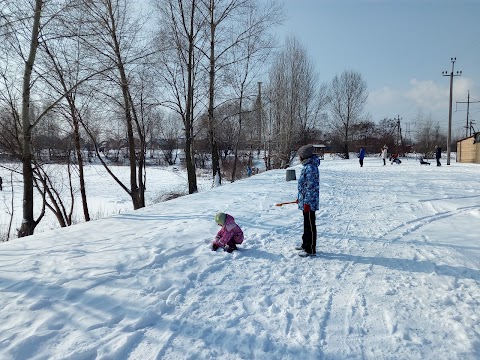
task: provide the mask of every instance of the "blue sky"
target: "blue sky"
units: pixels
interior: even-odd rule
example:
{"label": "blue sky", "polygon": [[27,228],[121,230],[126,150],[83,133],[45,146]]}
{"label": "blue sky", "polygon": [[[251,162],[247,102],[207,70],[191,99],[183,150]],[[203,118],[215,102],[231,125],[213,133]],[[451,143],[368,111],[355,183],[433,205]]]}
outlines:
{"label": "blue sky", "polygon": [[[470,90],[471,101],[480,100],[480,0],[318,0],[284,0],[288,19],[279,34],[281,38],[288,34],[295,35],[307,51],[314,63],[322,82],[330,82],[335,75],[339,75],[345,70],[353,70],[362,74],[367,83],[369,94],[367,109],[374,121],[400,116],[403,123],[416,123],[420,111],[425,116],[431,115],[433,120],[446,128],[448,124],[449,77],[442,76],[442,71],[452,71],[451,57],[456,57],[455,72],[462,69],[462,76],[454,77],[453,116],[453,130],[465,133],[466,113],[466,104],[456,104],[457,101],[467,101],[467,91]],[[480,130],[480,103],[470,105],[470,118],[476,119],[476,130]]]}

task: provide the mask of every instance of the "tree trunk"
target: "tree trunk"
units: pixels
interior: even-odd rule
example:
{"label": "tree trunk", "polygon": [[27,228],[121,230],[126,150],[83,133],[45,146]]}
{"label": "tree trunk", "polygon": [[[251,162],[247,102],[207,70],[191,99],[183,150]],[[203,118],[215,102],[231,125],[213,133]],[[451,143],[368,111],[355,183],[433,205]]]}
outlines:
{"label": "tree trunk", "polygon": [[29,55],[25,65],[23,79],[22,104],[22,157],[23,183],[23,216],[22,223],[18,232],[18,237],[22,237],[32,235],[36,226],[34,218],[33,174],[32,164],[33,158],[31,139],[31,134],[32,128],[30,120],[30,89],[31,76],[38,46],[38,40],[40,25],[40,19],[42,11],[43,0],[35,0],[35,12],[33,22],[30,46]]}
{"label": "tree trunk", "polygon": [[193,148],[193,92],[194,58],[194,40],[193,36],[194,30],[194,16],[196,7],[195,0],[193,0],[192,3],[190,21],[188,57],[187,70],[187,98],[184,123],[185,127],[185,157],[187,170],[189,190],[189,194],[195,193],[198,191],[197,184],[195,166]]}
{"label": "tree trunk", "polygon": [[67,98],[69,102],[70,106],[70,110],[72,115],[73,126],[74,132],[74,144],[76,151],[79,170],[79,174],[80,190],[83,210],[84,216],[86,222],[90,221],[90,218],[88,206],[86,191],[84,175],[84,168],[83,159],[80,142],[79,126],[79,122],[76,114],[75,107],[73,99],[69,95]]}
{"label": "tree trunk", "polygon": [[[136,111],[136,108],[133,104],[133,100],[129,91],[129,102],[131,106],[132,113],[137,127],[137,132],[139,137],[140,143],[140,151],[138,155],[138,183],[139,191],[138,195],[139,197],[140,207],[145,207],[145,182],[146,170],[145,165],[146,149],[145,132],[145,128],[143,125],[143,111],[141,110],[142,121],[140,120]],[[143,100],[143,96],[141,96],[140,107],[142,110]]]}
{"label": "tree trunk", "polygon": [[349,121],[348,116],[346,122],[345,126],[345,130],[344,147],[344,155],[345,159],[349,159],[349,142],[348,138],[349,134]]}
{"label": "tree trunk", "polygon": [[[32,160],[32,155],[25,155],[22,156],[23,183],[24,181],[23,192],[23,217],[21,226],[18,232],[18,238],[31,235],[35,232],[34,231],[36,224],[33,217],[33,206],[34,208],[33,199],[33,172],[31,164]],[[28,154],[29,148],[28,143],[27,145],[24,143],[31,140],[29,136],[26,138],[26,134],[24,134],[23,145],[23,153]]]}
{"label": "tree trunk", "polygon": [[189,194],[195,193],[198,191],[196,177],[195,164],[193,160],[193,145],[192,126],[187,126],[189,127],[185,127],[185,155],[187,171],[188,178]]}
{"label": "tree trunk", "polygon": [[208,116],[209,138],[210,143],[211,147],[212,163],[212,171],[213,179],[216,179],[218,175],[218,184],[221,184],[221,180],[220,163],[219,156],[218,147],[215,136],[214,102],[215,76],[215,26],[213,22],[213,8],[211,8],[210,41],[210,60],[209,83],[209,97]]}
{"label": "tree trunk", "polygon": [[243,104],[243,83],[242,86],[240,93],[239,108],[239,125],[238,132],[235,145],[235,153],[233,166],[232,175],[232,182],[235,181],[236,177],[236,171],[238,159],[238,149],[241,135],[242,131],[242,118],[243,108],[242,110]]}
{"label": "tree trunk", "polygon": [[123,98],[124,113],[127,130],[127,137],[129,153],[130,179],[130,195],[132,200],[133,206],[135,210],[143,207],[139,189],[137,182],[137,170],[135,148],[135,141],[133,129],[132,108],[133,105],[130,100],[129,89],[129,85],[120,51],[120,47],[117,39],[115,18],[111,7],[109,7],[109,14],[112,24],[111,34],[113,42],[117,65],[120,76],[121,87]]}

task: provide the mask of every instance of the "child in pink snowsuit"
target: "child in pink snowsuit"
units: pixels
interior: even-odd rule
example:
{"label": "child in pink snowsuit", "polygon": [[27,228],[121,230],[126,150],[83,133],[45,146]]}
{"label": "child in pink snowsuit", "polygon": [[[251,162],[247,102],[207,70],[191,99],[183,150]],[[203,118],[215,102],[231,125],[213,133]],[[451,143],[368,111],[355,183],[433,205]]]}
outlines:
{"label": "child in pink snowsuit", "polygon": [[237,244],[241,244],[244,240],[244,236],[242,231],[240,227],[235,223],[234,219],[231,215],[220,212],[215,215],[215,220],[218,225],[222,227],[218,232],[212,244],[212,250],[216,250],[219,248],[223,248],[226,252],[231,252],[237,249]]}

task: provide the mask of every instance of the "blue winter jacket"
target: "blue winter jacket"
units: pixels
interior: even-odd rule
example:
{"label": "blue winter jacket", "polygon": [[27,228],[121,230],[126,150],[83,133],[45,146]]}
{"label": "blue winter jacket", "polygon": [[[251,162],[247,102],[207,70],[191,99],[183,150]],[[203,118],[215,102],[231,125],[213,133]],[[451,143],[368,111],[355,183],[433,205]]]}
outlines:
{"label": "blue winter jacket", "polygon": [[364,159],[365,155],[365,149],[363,148],[360,149],[359,157],[360,159]]}
{"label": "blue winter jacket", "polygon": [[315,154],[313,156],[303,161],[303,167],[300,174],[298,181],[298,209],[303,210],[305,204],[309,204],[311,211],[315,211],[319,210],[319,171],[318,167],[320,164],[320,160]]}

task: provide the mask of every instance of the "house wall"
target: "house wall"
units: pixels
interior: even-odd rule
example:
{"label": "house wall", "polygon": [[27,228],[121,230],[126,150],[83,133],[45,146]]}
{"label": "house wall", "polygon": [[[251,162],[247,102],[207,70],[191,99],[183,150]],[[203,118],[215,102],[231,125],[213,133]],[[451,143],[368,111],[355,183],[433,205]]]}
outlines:
{"label": "house wall", "polygon": [[473,136],[462,140],[457,143],[457,162],[468,163],[480,163],[480,143],[474,143],[474,138]]}

